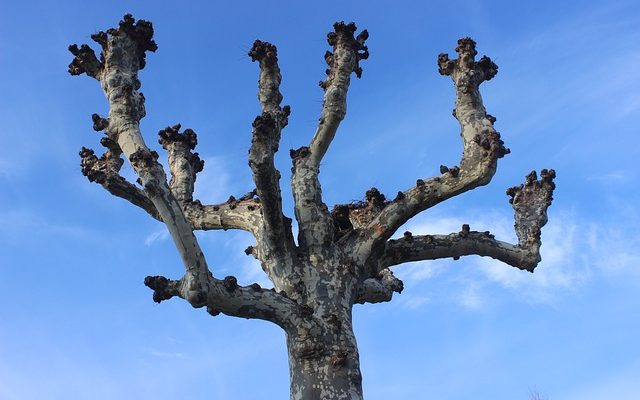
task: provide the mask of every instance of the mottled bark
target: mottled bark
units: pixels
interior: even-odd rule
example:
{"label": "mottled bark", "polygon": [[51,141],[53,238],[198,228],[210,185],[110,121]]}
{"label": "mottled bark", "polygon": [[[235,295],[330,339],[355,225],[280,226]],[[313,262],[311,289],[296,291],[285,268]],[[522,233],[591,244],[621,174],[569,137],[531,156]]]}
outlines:
{"label": "mottled bark", "polygon": [[[126,15],[118,28],[92,35],[92,39],[102,46],[100,62],[87,45],[69,47],[75,57],[69,68],[71,75],[85,73],[99,81],[109,103],[109,115],[107,119],[94,118],[94,125],[106,132],[109,150],[102,159],[96,161],[88,149],[81,151],[83,171],[91,180],[99,164],[122,164],[112,160],[122,154],[130,161],[133,168],[139,176],[138,180],[159,218],[166,224],[185,267],[185,275],[178,281],[170,281],[163,277],[148,278],[147,282],[154,290],[154,299],[160,301],[175,295],[182,297],[195,307],[206,307],[232,315],[244,317],[254,315],[258,318],[268,319],[282,326],[290,325],[294,319],[297,306],[293,301],[283,296],[276,302],[272,301],[275,294],[262,295],[263,291],[255,292],[248,290],[229,290],[227,282],[236,278],[229,277],[222,280],[214,278],[193,232],[192,224],[186,217],[181,203],[189,203],[196,171],[190,150],[196,143],[160,136],[164,146],[169,147],[180,142],[188,143],[189,151],[171,153],[170,160],[174,174],[173,189],[168,185],[163,167],[157,162],[158,154],[146,147],[138,122],[145,116],[144,97],[139,91],[141,85],[137,72],[145,66],[145,51],[155,51],[157,47],[152,39],[153,31],[151,23],[141,20],[136,22],[130,15]],[[124,197],[149,211],[154,211],[149,204],[130,184],[120,183],[126,189]],[[120,179],[101,179],[111,192],[116,187],[109,183]],[[186,173],[180,170],[185,164],[184,160],[193,167]],[[106,168],[111,174],[116,173],[119,166]],[[157,282],[170,282],[166,286]]]}
{"label": "mottled bark", "polygon": [[[156,51],[151,23],[126,16],[117,28],[91,36],[103,48],[99,59],[88,45],[69,47],[74,57],[68,71],[75,76],[84,73],[99,81],[110,105],[108,118],[93,115],[93,128],[106,134],[101,143],[108,149],[99,159],[91,149],[81,149],[82,173],[113,194],[136,205],[167,226],[184,265],[186,274],[176,281],[157,275],[144,279],[157,303],[177,296],[214,316],[219,314],[272,321],[286,332],[291,378],[291,399],[363,399],[358,350],[352,324],[353,304],[386,302],[403,290],[403,284],[389,269],[405,262],[476,255],[492,257],[514,267],[532,272],[540,260],[540,232],[547,220],[547,209],[552,201],[554,170],[542,170],[540,180],[533,171],[523,185],[509,189],[519,243],[511,244],[497,240],[489,232],[472,231],[468,225],[450,235],[414,235],[407,231],[400,239],[390,239],[399,228],[417,214],[449,198],[489,182],[495,172],[498,159],[508,153],[493,125],[496,119],[486,113],[479,91],[479,84],[494,77],[498,67],[486,56],[475,62],[475,43],[469,38],[458,40],[458,59],[450,60],[446,54],[438,56],[440,74],[451,76],[456,90],[455,116],[460,123],[464,151],[459,166],[441,168],[439,176],[417,180],[415,187],[400,192],[390,201],[374,187],[365,194],[365,201],[334,206],[332,213],[322,199],[318,168],[346,114],[346,100],[352,72],[361,77],[359,61],[368,58],[366,29],[355,38],[356,24],[336,23],[327,40],[334,50],[324,55],[329,67],[326,80],[320,83],[324,93],[319,125],[309,145],[290,152],[293,160],[292,192],[299,233],[297,244],[292,237],[291,219],[283,214],[280,176],[273,162],[291,109],[282,106],[281,79],[276,46],[257,40],[248,54],[260,67],[258,90],[261,113],[253,123],[249,162],[256,189],[238,198],[231,196],[227,202],[208,206],[193,198],[197,175],[205,165],[194,151],[198,140],[194,131],[176,125],[160,130],[160,143],[168,155],[169,181],[156,153],[147,148],[138,123],[146,114],[137,72],[144,67],[146,51]],[[257,284],[240,286],[235,277],[215,278],[192,231],[196,230],[241,229],[252,233],[257,243],[245,251],[258,260],[275,288],[266,291]],[[138,186],[119,175],[123,154],[138,175]]]}

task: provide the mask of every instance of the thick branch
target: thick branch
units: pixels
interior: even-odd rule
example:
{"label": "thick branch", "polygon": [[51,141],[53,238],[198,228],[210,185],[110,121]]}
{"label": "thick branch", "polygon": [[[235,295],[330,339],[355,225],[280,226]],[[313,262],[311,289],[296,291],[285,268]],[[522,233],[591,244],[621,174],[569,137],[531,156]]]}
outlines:
{"label": "thick branch", "polygon": [[277,48],[269,43],[256,40],[249,54],[253,61],[259,61],[260,67],[259,90],[258,95],[262,110],[262,114],[256,118],[253,124],[253,134],[252,143],[249,153],[249,163],[252,170],[258,196],[261,202],[267,239],[275,252],[281,256],[289,251],[289,244],[284,244],[281,238],[291,236],[285,234],[286,227],[282,210],[281,190],[279,184],[280,172],[275,168],[274,156],[278,149],[282,129],[286,125],[289,112],[289,107],[280,108],[282,97],[279,88],[281,77],[277,61]]}
{"label": "thick branch", "polygon": [[457,233],[446,235],[419,235],[413,236],[409,239],[404,238],[396,240],[391,240],[387,243],[383,257],[380,261],[381,266],[387,267],[413,261],[433,260],[444,258],[452,258],[457,259],[462,256],[475,255],[490,257],[520,269],[532,271],[539,262],[539,255],[528,248],[524,248],[494,239],[493,235],[488,232],[469,231],[464,237]]}
{"label": "thick branch", "polygon": [[392,236],[395,231],[411,218],[420,212],[456,195],[489,183],[496,170],[497,160],[509,152],[504,146],[499,134],[492,126],[496,119],[486,113],[479,90],[481,83],[494,77],[497,72],[497,66],[486,56],[477,62],[473,60],[476,54],[474,41],[468,38],[459,39],[457,49],[459,58],[451,61],[445,53],[438,56],[439,72],[444,75],[450,75],[456,88],[456,107],[453,114],[460,123],[463,142],[463,153],[460,165],[449,168],[441,165],[441,175],[424,180],[417,180],[416,186],[404,192],[400,192],[394,201],[390,202],[380,214],[369,224],[365,238],[360,244],[363,250],[369,251]]}
{"label": "thick branch", "polygon": [[355,72],[359,78],[362,72],[358,61],[368,58],[368,51],[364,43],[368,36],[367,30],[363,31],[354,39],[355,23],[346,24],[339,22],[334,25],[334,32],[328,33],[328,41],[334,51],[325,53],[325,59],[329,67],[326,80],[319,84],[324,90],[323,105],[318,128],[308,148],[304,147],[291,153],[293,161],[293,171],[292,186],[295,202],[296,217],[299,225],[299,242],[302,247],[307,247],[312,254],[333,240],[333,223],[328,209],[322,200],[321,187],[318,177],[320,163],[336,133],[339,125],[346,113],[346,100],[351,74]]}
{"label": "thick branch", "polygon": [[323,105],[318,128],[310,145],[310,166],[318,167],[336,133],[339,125],[346,113],[346,99],[351,73],[356,72],[357,78],[361,76],[362,70],[359,65],[360,60],[367,59],[369,55],[368,50],[364,43],[368,37],[368,33],[365,29],[355,38],[356,25],[352,22],[348,24],[337,22],[334,26],[334,32],[328,33],[328,43],[333,47],[334,53],[325,52],[325,59],[329,67],[327,71],[327,78],[319,84],[324,90]]}
{"label": "thick branch", "polygon": [[253,61],[259,61],[260,69],[258,97],[262,108],[262,114],[256,118],[253,124],[252,144],[249,153],[249,164],[252,170],[257,193],[262,208],[263,222],[263,232],[260,236],[264,239],[259,244],[264,247],[260,251],[264,256],[269,266],[268,273],[278,288],[291,288],[294,260],[294,243],[291,229],[290,220],[283,215],[281,192],[279,183],[280,175],[274,164],[274,156],[278,149],[282,129],[287,125],[290,108],[280,106],[282,95],[279,90],[281,79],[280,71],[277,61],[277,50],[275,46],[269,43],[256,40],[249,54]]}
{"label": "thick branch", "polygon": [[243,287],[238,285],[235,277],[229,276],[220,281],[210,276],[203,282],[195,282],[189,274],[177,281],[168,279],[162,276],[149,276],[145,278],[145,285],[154,291],[153,298],[156,303],[175,297],[179,297],[189,302],[195,308],[206,307],[208,313],[214,316],[223,313],[230,316],[271,321],[287,329],[293,326],[301,315],[301,310],[297,303],[285,296],[272,290],[263,289],[256,283]]}
{"label": "thick branch", "polygon": [[388,241],[385,248],[384,253],[379,262],[379,268],[386,268],[390,266],[412,261],[431,260],[443,258],[452,258],[456,259],[462,256],[472,255],[487,256],[501,261],[514,267],[532,272],[541,260],[539,249],[541,245],[540,235],[541,229],[547,222],[547,210],[551,203],[554,186],[553,179],[556,173],[552,170],[542,170],[540,180],[538,180],[535,171],[528,175],[525,184],[509,189],[507,193],[512,197],[510,201],[515,211],[515,228],[519,241],[517,245],[511,244],[497,240],[487,231],[483,232],[471,231],[468,225],[463,225],[461,232],[445,235],[429,235],[413,236],[407,231],[402,239]]}
{"label": "thick branch", "polygon": [[203,205],[197,200],[185,207],[185,214],[192,225],[194,229],[200,230],[239,229],[251,232],[257,237],[262,233],[262,224],[261,205],[258,198],[250,197],[237,199],[231,195],[228,201],[224,203],[215,205]]}

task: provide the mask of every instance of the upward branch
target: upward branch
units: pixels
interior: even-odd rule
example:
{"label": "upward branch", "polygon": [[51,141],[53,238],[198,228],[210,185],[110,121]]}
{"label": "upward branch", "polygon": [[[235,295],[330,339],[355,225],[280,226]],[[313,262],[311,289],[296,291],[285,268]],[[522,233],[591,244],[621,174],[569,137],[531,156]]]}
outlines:
{"label": "upward branch", "polygon": [[348,24],[337,22],[334,26],[334,32],[330,32],[327,36],[329,45],[333,47],[333,53],[325,52],[325,60],[329,67],[327,71],[327,78],[319,84],[324,90],[323,105],[318,128],[309,147],[310,151],[310,164],[315,167],[319,165],[336,133],[339,125],[346,114],[346,100],[351,74],[355,73],[359,79],[363,73],[358,61],[369,58],[368,48],[364,44],[369,35],[365,29],[355,38],[356,25],[352,22]]}
{"label": "upward branch", "polygon": [[262,247],[259,252],[268,268],[268,272],[277,287],[286,288],[293,286],[290,281],[294,260],[294,244],[291,229],[290,220],[283,215],[282,206],[281,190],[279,185],[280,173],[275,167],[274,156],[278,150],[282,130],[287,124],[290,111],[289,106],[280,107],[282,96],[279,89],[281,78],[277,57],[277,50],[275,46],[267,42],[256,40],[248,54],[253,61],[259,61],[260,71],[258,90],[258,96],[262,110],[261,115],[257,116],[253,123],[253,130],[251,147],[249,153],[249,164],[253,173],[253,178],[262,209],[263,217],[263,240],[258,242]]}
{"label": "upward branch", "polygon": [[364,237],[358,245],[366,254],[378,248],[397,231],[399,227],[420,212],[456,195],[489,183],[496,170],[497,160],[510,152],[504,146],[499,134],[494,128],[495,118],[486,113],[479,90],[480,83],[493,78],[497,72],[497,67],[486,55],[478,61],[474,60],[476,53],[475,42],[467,37],[459,40],[456,49],[459,58],[451,61],[447,54],[440,54],[438,58],[439,70],[440,74],[450,76],[456,88],[456,106],[453,114],[460,124],[463,144],[463,153],[460,165],[449,168],[442,165],[439,176],[426,179],[418,179],[416,186],[398,194],[395,200],[389,203],[368,225]]}
{"label": "upward branch", "polygon": [[333,53],[327,52],[324,57],[328,65],[327,78],[319,84],[324,90],[323,104],[318,128],[309,146],[291,152],[293,163],[292,189],[294,194],[296,215],[299,225],[299,244],[311,253],[319,253],[320,249],[331,242],[333,238],[333,223],[327,207],[322,200],[321,187],[318,177],[320,163],[336,133],[339,125],[346,113],[346,100],[352,72],[360,78],[362,71],[358,61],[368,58],[368,50],[364,43],[369,36],[365,29],[355,38],[356,25],[352,23],[346,24],[339,22],[334,24],[334,31],[328,34],[328,42],[333,48]]}

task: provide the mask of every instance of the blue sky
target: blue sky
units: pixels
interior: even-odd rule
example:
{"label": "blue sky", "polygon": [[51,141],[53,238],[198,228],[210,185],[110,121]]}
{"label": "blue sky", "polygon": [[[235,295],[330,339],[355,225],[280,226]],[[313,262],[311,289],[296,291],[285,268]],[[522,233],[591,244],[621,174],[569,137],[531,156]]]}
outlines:
{"label": "blue sky", "polygon": [[[358,306],[354,314],[367,399],[524,399],[534,389],[554,400],[636,399],[640,389],[640,232],[639,191],[640,44],[640,4],[634,1],[600,2],[389,2],[225,2],[21,1],[0,0],[0,191],[0,400],[162,398],[283,399],[288,397],[288,375],[284,337],[279,329],[263,322],[211,316],[177,299],[156,305],[142,282],[146,275],[182,276],[182,266],[162,226],[139,210],[90,183],[80,174],[78,151],[82,145],[98,149],[98,135],[91,130],[91,113],[106,113],[106,102],[95,80],[67,75],[68,44],[88,42],[90,34],[116,25],[124,12],[154,22],[159,48],[140,75],[148,109],[142,124],[148,143],[156,147],[157,130],[178,122],[197,131],[206,170],[198,177],[196,193],[206,203],[220,202],[252,189],[246,158],[253,118],[259,111],[256,95],[257,68],[245,54],[256,37],[278,45],[285,103],[293,107],[278,158],[288,215],[292,215],[288,184],[290,161],[286,150],[308,144],[320,112],[326,34],[335,20],[354,21],[371,34],[362,79],[351,82],[347,116],[324,162],[321,177],[326,201],[331,204],[359,199],[373,185],[390,195],[458,160],[461,150],[457,123],[450,115],[454,99],[451,81],[437,74],[436,55],[454,50],[457,38],[471,35],[478,43],[479,53],[491,56],[500,67],[498,77],[482,86],[485,103],[512,154],[502,159],[493,183],[425,212],[407,225],[415,233],[450,233],[468,222],[473,229],[494,231],[499,239],[514,240],[512,212],[504,192],[533,169],[556,168],[558,186],[543,235],[542,262],[534,275],[479,257],[403,265],[394,271],[405,280],[405,291],[389,304]],[[237,275],[242,283],[265,280],[259,267],[242,253],[252,238],[237,232],[212,232],[198,235],[216,276]]]}

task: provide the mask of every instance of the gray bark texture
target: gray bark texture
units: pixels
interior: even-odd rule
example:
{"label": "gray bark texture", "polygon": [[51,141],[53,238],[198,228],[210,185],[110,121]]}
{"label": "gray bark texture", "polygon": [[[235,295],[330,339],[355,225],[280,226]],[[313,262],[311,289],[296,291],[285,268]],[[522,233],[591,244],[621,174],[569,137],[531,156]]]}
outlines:
{"label": "gray bark texture", "polygon": [[[273,162],[290,112],[289,106],[281,106],[280,75],[276,46],[257,40],[248,54],[259,66],[258,98],[262,111],[253,122],[249,161],[255,188],[245,195],[220,204],[206,205],[193,198],[194,183],[205,165],[194,150],[198,142],[195,131],[176,125],[160,130],[159,141],[168,156],[170,180],[158,160],[159,155],[147,147],[138,123],[146,115],[138,72],[145,67],[146,51],[156,51],[152,23],[126,15],[117,28],[90,36],[102,48],[99,58],[88,45],[68,47],[74,57],[68,69],[73,76],[84,73],[98,81],[109,103],[109,116],[92,115],[94,130],[105,132],[101,143],[107,150],[98,158],[93,150],[83,148],[80,153],[82,173],[111,193],[139,207],[154,218],[165,223],[184,264],[185,274],[178,280],[152,275],[144,279],[157,303],[177,296],[214,316],[220,314],[271,321],[285,330],[291,377],[290,399],[363,399],[358,350],[352,326],[353,304],[387,302],[404,287],[391,271],[393,266],[408,262],[475,255],[490,257],[531,273],[540,261],[540,231],[547,221],[547,209],[552,201],[554,170],[529,173],[524,184],[507,190],[515,215],[516,245],[499,241],[488,231],[472,231],[468,225],[448,235],[414,235],[406,231],[399,239],[392,238],[401,226],[419,213],[461,193],[489,183],[496,170],[498,159],[509,153],[494,126],[495,118],[486,113],[479,90],[480,84],[495,77],[498,68],[487,56],[476,61],[475,42],[468,38],[458,40],[456,60],[445,54],[438,55],[439,72],[452,78],[456,93],[455,118],[460,122],[463,152],[459,166],[441,167],[439,176],[418,178],[415,186],[399,192],[391,201],[373,187],[362,202],[335,205],[331,211],[323,201],[319,173],[320,164],[346,113],[347,94],[352,74],[361,77],[360,61],[369,58],[366,29],[355,36],[356,24],[336,23],[327,40],[333,51],[326,53],[327,77],[320,84],[324,93],[319,125],[308,146],[290,152],[293,164],[291,185],[299,231],[296,241],[291,228],[292,220],[283,214],[280,175]],[[275,287],[267,291],[255,283],[243,288],[232,275],[219,279],[208,265],[193,230],[238,229],[250,232],[257,242],[245,252],[258,260]],[[137,184],[129,182],[118,173],[126,158],[139,176]]]}

